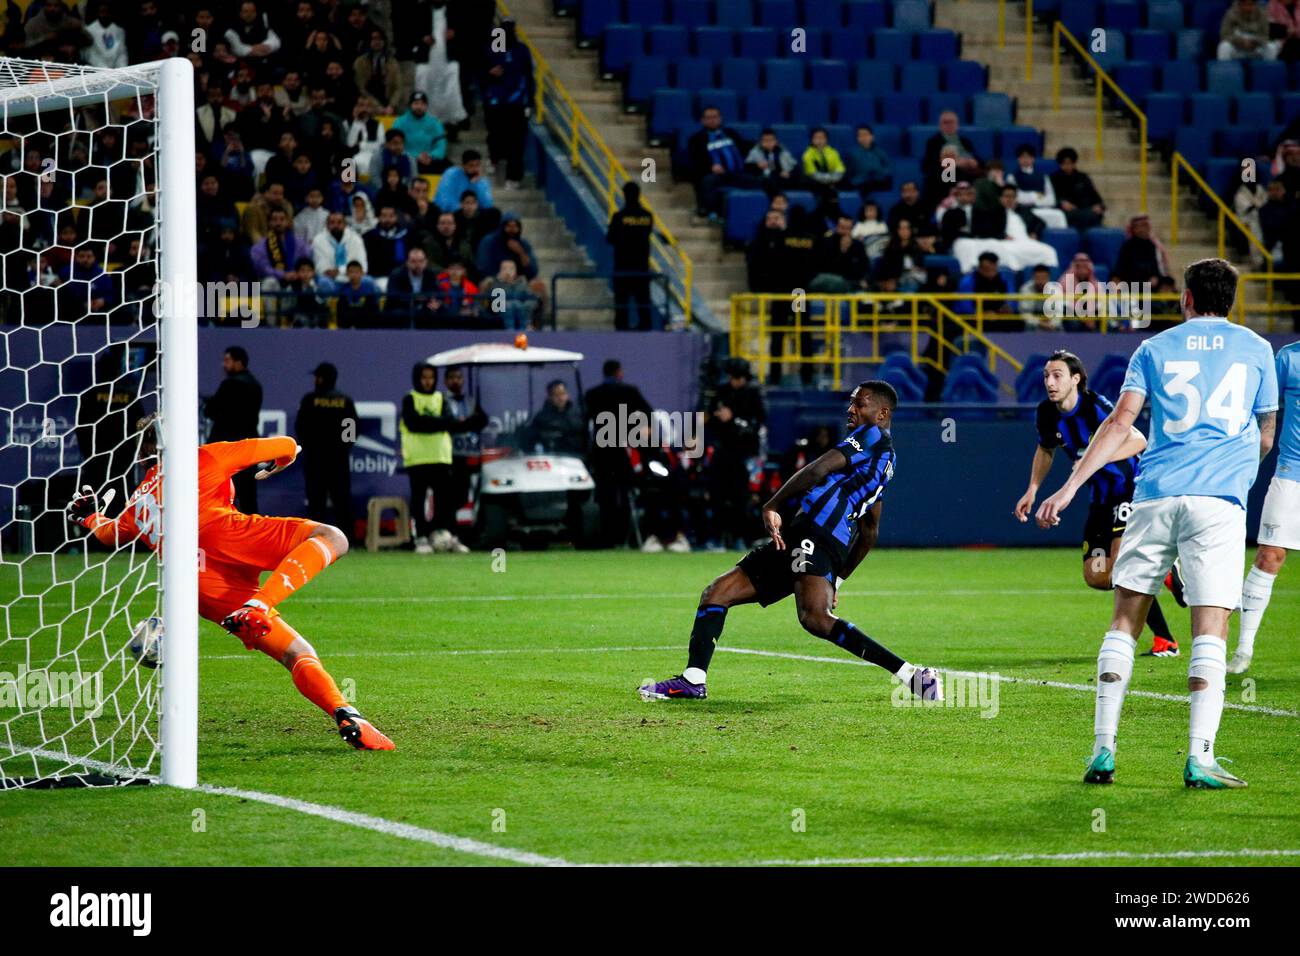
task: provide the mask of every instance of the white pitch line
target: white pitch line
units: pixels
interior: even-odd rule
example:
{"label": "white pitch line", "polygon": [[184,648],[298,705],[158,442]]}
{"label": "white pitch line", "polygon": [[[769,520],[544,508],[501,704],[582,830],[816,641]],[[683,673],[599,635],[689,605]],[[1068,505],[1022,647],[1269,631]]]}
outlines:
{"label": "white pitch line", "polygon": [[[484,656],[534,653],[539,654],[602,653],[663,651],[680,651],[681,644],[671,645],[606,647],[567,647],[472,649],[435,649],[415,651],[347,651],[331,652],[327,657],[419,657],[432,655],[445,656]],[[253,660],[257,659],[246,652],[238,654],[204,655],[203,660]]]}
{"label": "white pitch line", "polygon": [[[570,593],[438,595],[360,595],[352,597],[302,597],[302,605],[367,603],[394,604],[422,604],[542,601],[625,600],[630,596],[626,593]],[[1008,596],[1063,595],[1089,596],[1084,588],[1018,589],[944,589],[944,595],[971,596]],[[840,591],[840,597],[905,597],[932,596],[936,593],[932,587],[911,589]],[[698,598],[699,589],[690,591],[646,592],[635,594],[636,598],[668,599],[673,598]]]}
{"label": "white pitch line", "polygon": [[1232,858],[1275,858],[1300,857],[1300,849],[1264,849],[1245,848],[1237,850],[1157,851],[1150,852],[1128,851],[1095,851],[1049,854],[1040,853],[899,857],[817,858],[803,860],[770,860],[738,865],[785,867],[899,865],[915,864],[1049,862],[1065,862],[1119,860],[1182,860]]}

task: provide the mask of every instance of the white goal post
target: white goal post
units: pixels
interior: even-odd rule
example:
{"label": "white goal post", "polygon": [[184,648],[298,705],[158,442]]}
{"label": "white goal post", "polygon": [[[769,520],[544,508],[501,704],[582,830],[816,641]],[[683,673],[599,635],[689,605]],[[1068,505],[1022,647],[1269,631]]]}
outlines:
{"label": "white goal post", "polygon": [[[157,781],[179,787],[197,786],[198,602],[198,536],[197,251],[193,66],[179,57],[118,69],[1,58],[0,77],[0,241],[5,241],[0,295],[0,627],[0,787]],[[145,428],[155,434],[164,493],[151,519],[159,520],[161,545],[155,553],[130,542],[106,549],[61,517],[71,479],[93,473],[87,462],[106,453],[94,439],[113,435],[102,472],[128,491],[138,482]],[[162,618],[164,633],[157,671],[148,670],[128,649],[133,629],[145,616]],[[115,433],[93,416],[104,393],[110,403],[122,397],[121,419],[157,422]],[[96,706],[78,710],[87,687],[98,688]],[[114,518],[126,502],[120,498],[104,512]],[[88,364],[96,366],[92,385],[82,385]],[[116,377],[103,387],[100,366]],[[63,237],[75,225],[76,241]]]}

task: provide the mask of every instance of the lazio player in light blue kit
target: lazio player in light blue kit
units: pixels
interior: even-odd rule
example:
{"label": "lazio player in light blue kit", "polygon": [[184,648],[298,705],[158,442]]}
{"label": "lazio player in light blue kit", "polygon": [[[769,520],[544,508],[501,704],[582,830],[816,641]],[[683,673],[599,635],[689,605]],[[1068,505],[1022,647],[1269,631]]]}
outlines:
{"label": "lazio player in light blue kit", "polygon": [[1248,669],[1253,655],[1254,641],[1270,598],[1274,581],[1286,559],[1288,550],[1300,550],[1300,341],[1284,347],[1277,353],[1276,368],[1283,419],[1278,445],[1279,455],[1275,473],[1265,499],[1258,538],[1259,544],[1254,564],[1246,578],[1243,590],[1238,646],[1228,666],[1229,673],[1243,673]]}
{"label": "lazio player in light blue kit", "polygon": [[1189,663],[1190,741],[1183,777],[1187,787],[1214,789],[1245,787],[1246,783],[1223,769],[1215,758],[1214,744],[1224,704],[1227,621],[1242,597],[1241,570],[1245,562],[1246,499],[1262,458],[1272,449],[1278,404],[1278,381],[1271,346],[1254,332],[1228,322],[1237,289],[1238,272],[1223,259],[1205,259],[1186,268],[1181,306],[1186,322],[1144,341],[1133,354],[1120,398],[1061,490],[1041,504],[1036,519],[1045,527],[1059,523],[1059,515],[1086,481],[1115,455],[1148,399],[1152,405],[1151,432],[1135,489],[1132,512],[1114,565],[1115,605],[1111,624],[1099,651],[1094,749],[1084,782],[1112,783],[1119,716],[1132,673],[1136,640],[1151,604],[1176,558],[1180,562],[1194,635]]}

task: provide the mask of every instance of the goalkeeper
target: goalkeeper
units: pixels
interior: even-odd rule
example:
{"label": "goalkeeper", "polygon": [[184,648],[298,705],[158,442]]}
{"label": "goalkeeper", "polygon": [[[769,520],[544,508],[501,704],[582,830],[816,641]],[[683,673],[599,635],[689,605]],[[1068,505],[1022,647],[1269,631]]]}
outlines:
{"label": "goalkeeper", "polygon": [[[306,519],[242,514],[234,508],[232,476],[252,465],[273,462],[255,475],[261,480],[292,464],[299,448],[292,437],[272,437],[206,444],[199,448],[199,614],[239,637],[247,648],[259,650],[286,666],[299,693],[333,717],[344,740],[357,749],[392,750],[394,743],[349,705],[305,638],[284,621],[275,608],[348,550],[348,540],[338,528]],[[142,423],[142,457],[150,466],[143,480],[115,520],[103,515],[93,490],[87,485],[68,505],[68,519],[92,531],[101,543],[114,549],[138,539],[155,551],[160,542],[162,489],[152,441],[152,422]],[[272,571],[265,584],[259,585],[260,573]],[[109,491],[102,506],[107,507],[113,496]]]}

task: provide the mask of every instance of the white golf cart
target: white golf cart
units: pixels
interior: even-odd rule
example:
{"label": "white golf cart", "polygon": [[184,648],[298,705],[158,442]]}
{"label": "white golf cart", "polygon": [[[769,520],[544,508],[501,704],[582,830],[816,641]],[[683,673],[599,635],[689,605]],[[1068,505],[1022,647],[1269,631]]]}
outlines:
{"label": "white golf cart", "polygon": [[493,549],[517,540],[525,549],[544,549],[552,540],[567,539],[579,548],[596,545],[600,515],[594,500],[594,482],[584,461],[579,455],[521,447],[525,427],[545,400],[545,385],[557,379],[565,382],[580,409],[583,397],[579,363],[584,357],[581,353],[553,348],[529,347],[522,336],[516,344],[484,343],[443,351],[426,360],[443,371],[454,366],[465,370],[466,390],[489,415],[489,423],[481,435],[481,471],[471,483],[473,534],[478,548]]}

